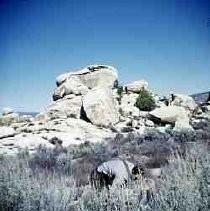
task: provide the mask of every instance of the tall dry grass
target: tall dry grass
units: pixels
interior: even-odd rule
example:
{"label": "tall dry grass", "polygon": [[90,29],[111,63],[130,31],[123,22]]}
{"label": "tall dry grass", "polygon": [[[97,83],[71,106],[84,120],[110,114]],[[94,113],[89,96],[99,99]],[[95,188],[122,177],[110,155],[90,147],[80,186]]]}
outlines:
{"label": "tall dry grass", "polygon": [[[25,152],[15,157],[2,157],[0,161],[0,211],[42,211],[46,210],[67,211],[71,210],[84,211],[109,210],[134,211],[138,210],[143,211],[175,211],[204,211],[210,210],[210,161],[208,152],[203,145],[197,145],[188,151],[183,159],[179,154],[174,154],[170,159],[168,165],[164,167],[162,177],[158,183],[158,193],[156,193],[153,200],[147,203],[145,202],[140,183],[133,183],[128,187],[110,191],[104,190],[99,193],[91,189],[89,185],[77,186],[74,173],[76,167],[75,160],[85,156],[89,153],[95,155],[103,155],[104,146],[91,147],[91,149],[86,146],[80,151],[71,149],[69,152],[53,152],[43,148],[38,149],[36,154],[32,156]],[[79,175],[82,177],[87,177],[87,175]]]}

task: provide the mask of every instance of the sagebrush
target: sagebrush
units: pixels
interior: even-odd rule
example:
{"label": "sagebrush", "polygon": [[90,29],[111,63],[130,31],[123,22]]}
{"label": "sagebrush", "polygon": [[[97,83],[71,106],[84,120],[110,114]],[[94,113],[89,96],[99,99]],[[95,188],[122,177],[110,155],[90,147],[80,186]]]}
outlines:
{"label": "sagebrush", "polygon": [[179,153],[171,155],[168,163],[163,169],[163,174],[162,178],[158,180],[158,192],[151,202],[145,203],[142,200],[141,187],[138,183],[134,183],[127,188],[123,188],[116,190],[107,191],[105,190],[99,193],[91,189],[88,183],[83,185],[76,184],[74,173],[76,166],[80,169],[80,174],[83,173],[78,161],[88,155],[92,154],[97,159],[106,160],[105,155],[105,146],[102,144],[95,146],[86,145],[80,148],[50,151],[40,147],[32,157],[26,152],[21,152],[17,157],[2,157],[0,161],[1,166],[0,171],[0,210],[4,211],[9,210],[58,210],[62,211],[73,210],[87,211],[104,210],[120,210],[125,211],[129,210],[137,211],[135,210],[149,211],[153,210],[158,211],[182,210],[199,211],[209,210],[210,206],[210,170],[209,155],[206,148],[197,144],[182,157]]}

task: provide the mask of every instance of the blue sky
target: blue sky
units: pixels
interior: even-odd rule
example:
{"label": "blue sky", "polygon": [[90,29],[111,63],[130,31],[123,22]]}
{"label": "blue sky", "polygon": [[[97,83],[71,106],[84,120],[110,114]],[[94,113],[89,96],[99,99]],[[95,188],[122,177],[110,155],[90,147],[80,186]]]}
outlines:
{"label": "blue sky", "polygon": [[8,106],[20,111],[40,111],[50,103],[55,86],[55,80],[56,76],[67,71],[79,69],[90,64],[106,64],[111,65],[118,69],[119,78],[123,83],[145,78],[149,83],[150,88],[157,93],[164,94],[174,91],[188,94],[210,90],[210,0],[134,0],[130,1],[112,0],[93,0],[89,1],[81,0],[0,0],[0,108]]}

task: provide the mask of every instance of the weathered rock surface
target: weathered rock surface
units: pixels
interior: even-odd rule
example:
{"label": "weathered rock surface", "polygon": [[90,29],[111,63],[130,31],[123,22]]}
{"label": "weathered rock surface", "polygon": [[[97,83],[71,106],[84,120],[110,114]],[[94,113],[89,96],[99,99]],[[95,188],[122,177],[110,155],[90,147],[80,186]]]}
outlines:
{"label": "weathered rock surface", "polygon": [[175,123],[174,131],[175,130],[179,131],[184,130],[193,130],[192,126],[190,124],[189,118],[178,118],[176,122]]}
{"label": "weathered rock surface", "polygon": [[32,152],[41,145],[49,148],[50,148],[55,146],[49,143],[49,142],[38,135],[30,134],[20,134],[13,137],[3,138],[5,139],[0,139],[0,154],[12,154],[17,153],[19,149],[23,149],[26,148],[31,152]]}
{"label": "weathered rock surface", "polygon": [[119,107],[121,110],[122,115],[126,117],[133,116],[139,116],[139,109],[135,106],[134,105],[136,102],[136,100],[138,96],[138,94],[132,93],[128,94],[124,94],[122,97],[121,102],[119,106]]}
{"label": "weathered rock surface", "polygon": [[183,117],[187,116],[188,118],[188,114],[184,109],[184,108],[177,106],[166,106],[168,107],[163,107],[154,109],[154,110],[149,113],[151,117],[152,116],[153,116],[159,119],[163,122],[170,123],[174,123],[175,125],[176,120],[181,117],[185,118]]}
{"label": "weathered rock surface", "polygon": [[208,106],[205,106],[205,108],[209,113],[210,111],[210,105],[206,105]]}
{"label": "weathered rock surface", "polygon": [[53,103],[47,108],[47,112],[46,113],[51,119],[62,118],[66,118],[70,117],[75,118],[80,118],[80,114],[82,105],[82,97],[80,96],[76,96],[73,94],[65,96],[63,99],[60,99]]}
{"label": "weathered rock surface", "polygon": [[88,87],[84,85],[80,79],[76,76],[72,76],[68,79],[58,87],[55,91],[53,95],[53,98],[55,101],[62,98],[67,95],[72,94],[79,95],[83,95],[87,93],[89,89],[88,88]]}
{"label": "weathered rock surface", "polygon": [[14,110],[12,108],[6,107],[2,109],[2,116],[3,116],[14,113]]}
{"label": "weathered rock surface", "polygon": [[105,126],[106,127],[110,125],[108,124],[113,124],[119,121],[119,115],[117,107],[117,103],[114,98],[111,89],[102,87],[96,87],[88,92],[84,97],[83,100],[83,107],[87,117],[90,121],[92,123],[95,125],[101,126]]}
{"label": "weathered rock surface", "polygon": [[188,96],[189,95],[179,94],[174,94],[174,98],[175,98],[171,103],[171,105],[178,106],[180,106],[192,112],[193,111],[196,109],[197,105],[192,97]]}
{"label": "weathered rock surface", "polygon": [[[142,135],[146,134],[150,130],[158,131],[165,133],[174,127],[174,130],[192,130],[191,123],[200,124],[200,121],[210,121],[210,109],[208,103],[202,106],[199,111],[196,104],[192,98],[188,96],[180,94],[174,94],[175,98],[172,103],[166,97],[162,99],[157,95],[153,94],[156,102],[156,109],[150,112],[139,111],[135,104],[140,90],[144,89],[148,90],[148,83],[143,80],[135,81],[129,84],[122,89],[112,89],[116,87],[117,75],[117,71],[113,67],[101,65],[96,65],[87,67],[79,71],[62,74],[56,79],[57,87],[53,95],[54,101],[44,112],[39,114],[35,117],[19,115],[9,108],[4,109],[0,120],[0,124],[5,126],[0,128],[0,153],[12,153],[17,152],[19,148],[27,147],[32,153],[40,144],[50,148],[59,145],[65,147],[90,142],[94,143],[106,140],[115,137],[116,133],[121,133],[126,136],[130,134],[130,132]],[[197,112],[192,112],[196,109]]]}
{"label": "weathered rock surface", "polygon": [[22,123],[27,122],[32,122],[34,118],[30,115],[21,115],[23,116],[19,116],[19,122],[18,120],[19,123],[24,122]]}
{"label": "weathered rock surface", "polygon": [[146,119],[145,124],[147,127],[154,127],[154,122],[150,120]]}
{"label": "weathered rock surface", "polygon": [[126,85],[127,86],[127,90],[131,92],[137,93],[141,90],[143,89],[148,90],[148,82],[144,80],[138,80],[140,81],[135,81],[131,83]]}
{"label": "weathered rock surface", "polygon": [[19,114],[13,112],[11,113],[7,113],[3,115],[0,117],[0,121],[1,125],[7,125],[7,126],[11,124],[19,121]]}
{"label": "weathered rock surface", "polygon": [[0,137],[2,136],[2,139],[0,138],[0,153],[9,153],[18,152],[18,149],[27,147],[31,152],[40,145],[47,147],[53,147],[57,144],[52,140],[59,140],[60,146],[67,147],[71,145],[78,145],[86,142],[90,142],[92,143],[97,142],[101,142],[107,138],[111,138],[113,135],[109,129],[98,128],[98,127],[79,119],[69,118],[67,119],[57,119],[49,121],[44,123],[37,121],[23,125],[19,122],[19,127],[16,126],[16,131],[12,128],[8,127],[2,132],[0,127]]}
{"label": "weathered rock surface", "polygon": [[186,111],[183,107],[177,106],[168,106],[164,107],[158,108],[150,112],[150,118],[155,121],[155,117],[157,122],[158,121],[159,121],[163,123],[169,123],[175,125],[175,128],[178,129],[190,129],[191,127],[189,124],[189,112]]}
{"label": "weathered rock surface", "polygon": [[3,126],[1,127],[0,128],[0,139],[7,138],[8,137],[12,137],[16,135],[17,133],[14,129],[9,127]]}
{"label": "weathered rock surface", "polygon": [[88,90],[98,86],[103,87],[108,87],[112,88],[114,85],[117,79],[117,72],[115,68],[109,66],[99,65],[93,65],[85,68],[79,71],[75,72],[66,73],[61,75],[57,77],[56,82],[58,86],[58,87],[55,91],[53,98],[55,100],[59,99],[69,94],[77,94],[75,95],[82,94],[86,94]]}

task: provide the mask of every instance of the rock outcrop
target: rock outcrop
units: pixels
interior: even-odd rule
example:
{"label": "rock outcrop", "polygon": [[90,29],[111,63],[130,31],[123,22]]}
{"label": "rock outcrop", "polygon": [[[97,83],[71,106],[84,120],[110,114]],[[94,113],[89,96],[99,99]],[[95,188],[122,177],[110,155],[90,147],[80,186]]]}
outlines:
{"label": "rock outcrop", "polygon": [[137,93],[141,90],[143,89],[148,90],[148,82],[144,80],[138,80],[140,81],[135,81],[131,83],[126,85],[128,91],[132,92]]}
{"label": "rock outcrop", "polygon": [[56,146],[55,139],[59,140],[59,144],[64,147],[67,147],[71,145],[78,145],[86,142],[90,142],[92,143],[96,142],[100,142],[108,138],[111,138],[113,135],[109,129],[99,128],[92,124],[79,119],[71,118],[61,119],[63,118],[58,118],[53,120],[43,121],[43,119],[33,121],[33,122],[22,124],[24,123],[18,123],[12,128],[13,124],[9,127],[0,127],[0,154],[8,154],[18,152],[18,149],[27,147],[30,152],[32,152],[40,145],[51,148]]}
{"label": "rock outcrop", "polygon": [[177,106],[164,106],[166,107],[157,108],[154,110],[150,112],[150,119],[154,120],[152,121],[160,122],[164,124],[173,124],[175,127],[175,129],[192,129],[192,128],[189,123],[189,112],[186,111],[183,107]]}
{"label": "rock outcrop", "polygon": [[7,126],[0,127],[0,153],[7,153],[18,152],[19,148],[27,147],[31,152],[40,145],[43,145],[47,147],[53,147],[58,143],[63,146],[66,147],[70,145],[81,144],[87,142],[99,142],[114,136],[108,126],[119,121],[119,116],[117,103],[114,97],[112,88],[116,85],[117,77],[117,72],[113,67],[98,65],[100,66],[90,66],[80,71],[69,73],[62,75],[57,78],[57,84],[58,86],[53,95],[55,101],[47,107],[46,111],[37,115],[34,119],[29,116],[20,116],[11,109],[4,109],[0,123]]}
{"label": "rock outcrop", "polygon": [[79,119],[82,105],[82,98],[81,96],[77,96],[73,94],[72,94],[65,96],[65,97],[54,102],[47,108],[47,116],[51,118],[50,119],[62,118],[66,118],[70,117]]}
{"label": "rock outcrop", "polygon": [[90,121],[92,123],[95,125],[102,126],[106,127],[119,121],[119,114],[117,108],[117,103],[114,98],[111,89],[102,87],[96,87],[88,92],[84,97],[83,100],[83,107],[87,117]]}
{"label": "rock outcrop", "polygon": [[19,114],[14,112],[13,109],[9,108],[4,108],[2,112],[2,116],[0,118],[0,124],[4,125],[8,125],[7,126],[11,124],[19,121]]}
{"label": "rock outcrop", "polygon": [[[96,125],[107,126],[111,123],[115,123],[118,117],[118,113],[116,107],[116,103],[113,97],[112,92],[112,88],[116,85],[117,79],[117,70],[113,67],[102,65],[91,65],[79,71],[66,73],[61,75],[56,78],[57,87],[53,95],[54,102],[48,107],[46,113],[41,117],[45,119],[67,118],[71,117],[73,118],[82,119],[92,123]],[[103,117],[101,118],[101,114]],[[87,99],[90,98],[91,100]]]}
{"label": "rock outcrop", "polygon": [[3,139],[0,139],[0,154],[10,154],[19,153],[17,152],[21,149],[25,149],[26,148],[32,153],[40,146],[44,146],[48,148],[50,148],[54,147],[54,145],[48,142],[48,141],[41,137],[41,136],[28,133],[29,134],[22,134],[24,133],[16,135],[13,137],[7,137]]}
{"label": "rock outcrop", "polygon": [[172,129],[177,130],[192,130],[191,124],[200,124],[200,121],[209,120],[209,105],[207,104],[198,110],[196,104],[192,98],[186,95],[180,94],[173,94],[173,102],[166,98],[162,98],[157,95],[153,94],[156,108],[151,112],[139,110],[135,105],[141,89],[148,90],[148,83],[144,80],[139,80],[124,86],[118,86],[117,70],[113,67],[101,65],[93,65],[85,68],[79,71],[62,74],[56,78],[57,87],[53,95],[54,101],[47,107],[45,111],[34,117],[20,115],[9,108],[4,109],[0,121],[0,154],[7,153],[17,152],[19,148],[27,147],[32,153],[40,144],[50,148],[59,145],[65,147],[90,142],[100,142],[115,137],[117,133],[121,133],[127,137],[132,131],[132,134],[144,135],[148,131],[158,131],[164,133]]}
{"label": "rock outcrop", "polygon": [[136,100],[138,96],[139,95],[135,93],[131,93],[129,94],[124,94],[121,99],[121,100],[119,107],[120,111],[121,109],[122,116],[126,117],[133,116],[139,116],[139,109],[135,106]]}
{"label": "rock outcrop", "polygon": [[9,127],[4,126],[0,127],[0,139],[11,137],[14,137],[17,133],[14,129],[10,127]]}
{"label": "rock outcrop", "polygon": [[190,111],[191,112],[192,112],[196,109],[197,105],[193,99],[193,98],[187,95],[181,94],[173,94],[174,98],[172,102],[171,101],[171,105],[178,106],[180,106]]}
{"label": "rock outcrop", "polygon": [[116,69],[110,66],[100,65],[93,65],[85,68],[79,71],[75,72],[71,72],[63,74],[57,77],[56,82],[58,86],[58,87],[55,91],[55,92],[52,99],[57,100],[69,94],[73,94],[80,95],[87,94],[88,90],[98,86],[101,87],[110,87],[112,88],[117,80],[117,73]]}
{"label": "rock outcrop", "polygon": [[14,113],[14,110],[12,108],[6,107],[2,109],[2,116],[6,116],[6,115]]}

